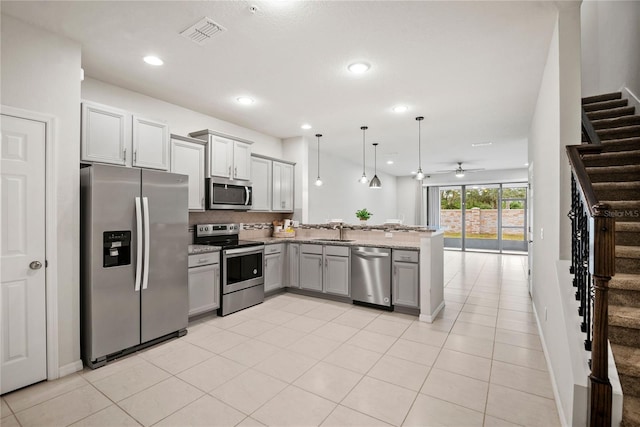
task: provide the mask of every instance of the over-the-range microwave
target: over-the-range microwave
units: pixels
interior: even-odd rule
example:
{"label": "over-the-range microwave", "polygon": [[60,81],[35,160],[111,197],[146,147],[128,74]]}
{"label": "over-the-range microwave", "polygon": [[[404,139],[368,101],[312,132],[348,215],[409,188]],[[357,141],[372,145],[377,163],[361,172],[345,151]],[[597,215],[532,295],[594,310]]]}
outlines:
{"label": "over-the-range microwave", "polygon": [[220,178],[207,178],[206,183],[206,208],[212,210],[222,209],[235,210],[249,210],[252,206],[252,183],[247,181],[231,180]]}

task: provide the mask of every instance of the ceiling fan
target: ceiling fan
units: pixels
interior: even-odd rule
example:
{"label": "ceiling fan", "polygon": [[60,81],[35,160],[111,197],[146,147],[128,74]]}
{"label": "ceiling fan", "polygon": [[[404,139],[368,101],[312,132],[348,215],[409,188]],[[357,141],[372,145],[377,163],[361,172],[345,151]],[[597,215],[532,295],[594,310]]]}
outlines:
{"label": "ceiling fan", "polygon": [[456,169],[442,170],[435,172],[438,173],[455,173],[456,177],[460,178],[464,177],[466,173],[472,173],[484,170],[484,168],[467,169],[463,169],[462,166],[462,162],[457,162],[458,167]]}

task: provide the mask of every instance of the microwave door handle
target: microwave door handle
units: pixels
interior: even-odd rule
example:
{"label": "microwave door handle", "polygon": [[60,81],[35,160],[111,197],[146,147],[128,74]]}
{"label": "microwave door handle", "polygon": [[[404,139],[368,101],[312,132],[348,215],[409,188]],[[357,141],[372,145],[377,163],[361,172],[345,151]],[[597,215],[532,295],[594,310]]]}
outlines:
{"label": "microwave door handle", "polygon": [[142,290],[147,289],[148,285],[149,274],[150,242],[149,209],[148,200],[147,196],[142,198],[143,203],[144,223],[144,264],[143,277]]}
{"label": "microwave door handle", "polygon": [[250,197],[250,191],[251,191],[249,187],[247,186],[245,186],[246,198],[244,205],[247,206],[249,205]]}
{"label": "microwave door handle", "polygon": [[135,275],[135,292],[140,291],[142,271],[143,253],[143,240],[142,219],[141,204],[140,197],[135,197],[136,228],[137,242],[136,274]]}

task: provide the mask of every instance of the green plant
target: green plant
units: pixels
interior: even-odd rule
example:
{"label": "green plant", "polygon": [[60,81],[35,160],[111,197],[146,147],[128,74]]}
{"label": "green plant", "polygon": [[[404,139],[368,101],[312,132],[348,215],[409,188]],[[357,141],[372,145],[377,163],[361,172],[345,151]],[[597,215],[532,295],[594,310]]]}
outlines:
{"label": "green plant", "polygon": [[365,208],[360,210],[359,210],[355,213],[358,219],[359,218],[361,220],[368,220],[373,214],[370,212]]}

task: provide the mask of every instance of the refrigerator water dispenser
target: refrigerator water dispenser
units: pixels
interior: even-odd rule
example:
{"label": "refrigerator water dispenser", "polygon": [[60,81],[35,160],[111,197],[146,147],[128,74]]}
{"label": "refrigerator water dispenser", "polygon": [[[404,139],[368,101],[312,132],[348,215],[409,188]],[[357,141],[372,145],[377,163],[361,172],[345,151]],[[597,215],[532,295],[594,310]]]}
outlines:
{"label": "refrigerator water dispenser", "polygon": [[131,231],[108,231],[103,233],[103,267],[105,268],[125,265],[129,265],[131,262]]}

